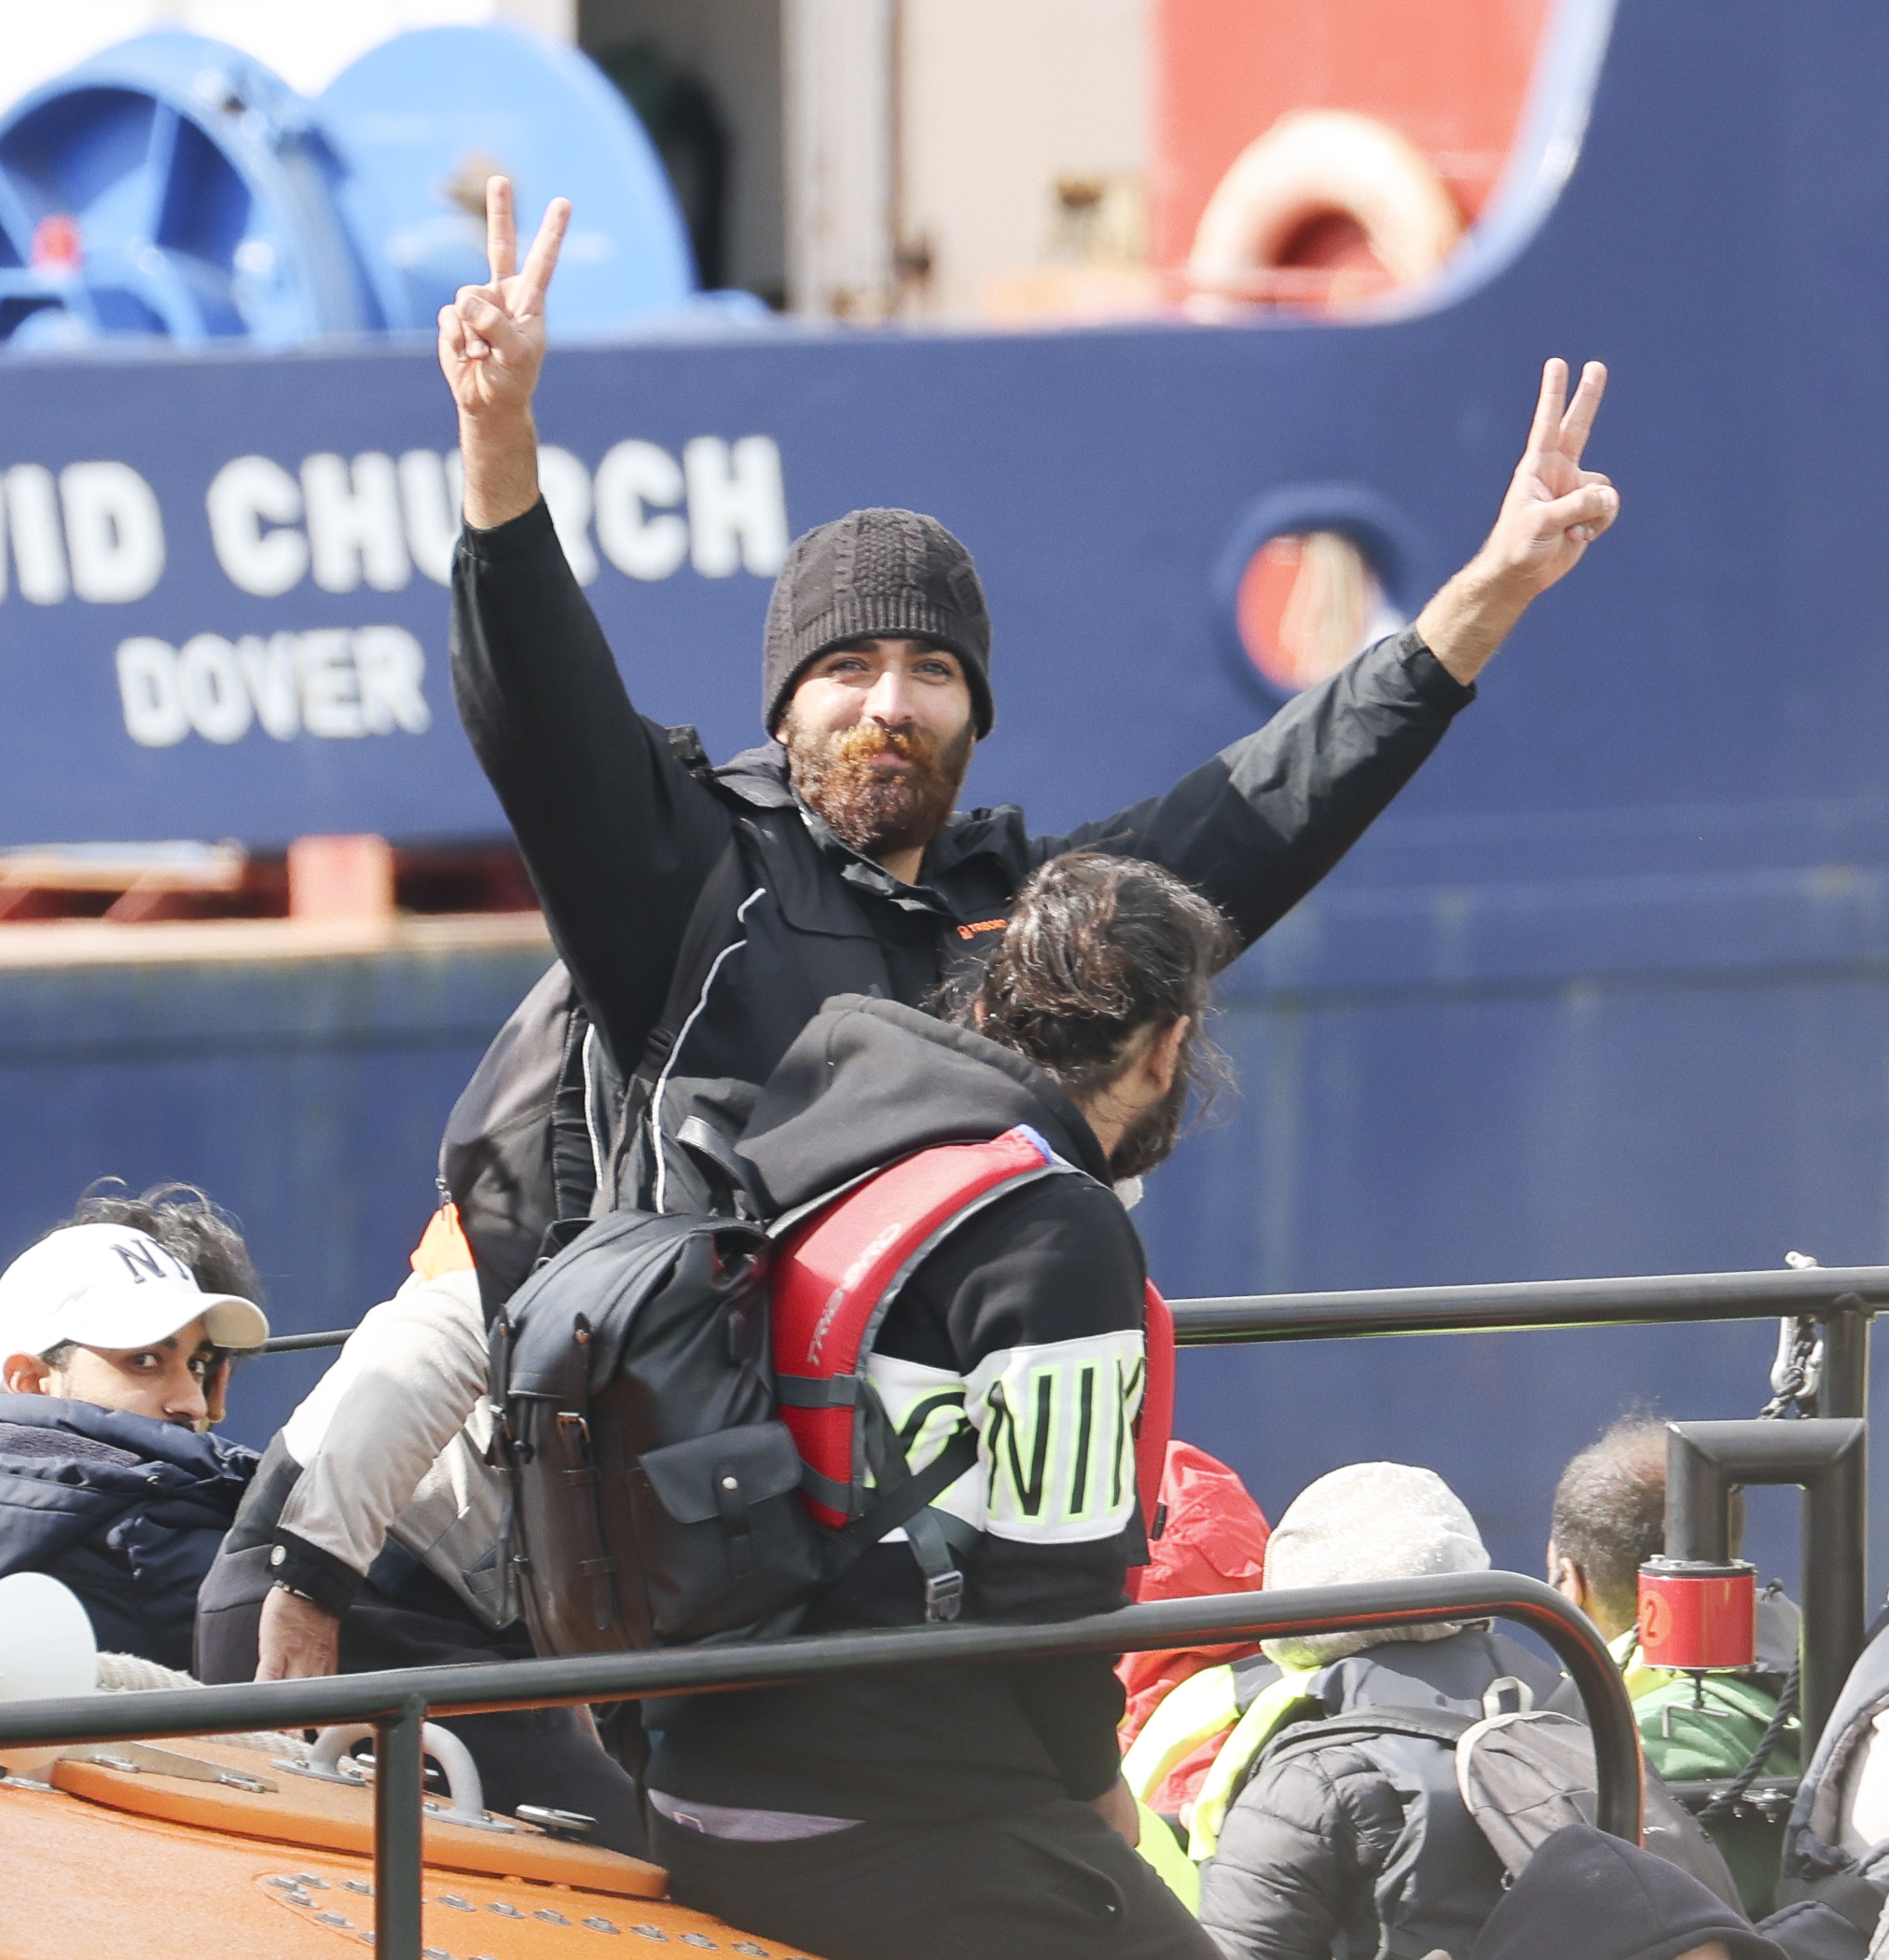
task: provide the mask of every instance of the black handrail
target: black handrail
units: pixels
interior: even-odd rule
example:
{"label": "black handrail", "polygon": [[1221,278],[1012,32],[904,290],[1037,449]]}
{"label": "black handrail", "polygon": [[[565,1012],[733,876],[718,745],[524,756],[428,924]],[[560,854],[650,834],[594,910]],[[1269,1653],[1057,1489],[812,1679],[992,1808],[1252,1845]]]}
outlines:
{"label": "black handrail", "polygon": [[1733,1554],[1731,1493],[1757,1484],[1797,1484],[1804,1490],[1802,1541],[1801,1728],[1803,1759],[1808,1762],[1864,1644],[1867,1609],[1867,1424],[1859,1419],[1680,1421],[1669,1424],[1664,1543],[1668,1557],[1721,1565]]}
{"label": "black handrail", "polygon": [[1318,1339],[1345,1335],[1456,1332],[1831,1315],[1889,1308],[1889,1265],[1547,1280],[1172,1300],[1178,1339],[1192,1346],[1231,1341]]}
{"label": "black handrail", "polygon": [[262,1344],[258,1353],[271,1354],[337,1347],[342,1346],[355,1330],[341,1329],[272,1336]]}
{"label": "black handrail", "polygon": [[1599,1827],[1634,1843],[1640,1839],[1642,1789],[1638,1736],[1620,1674],[1592,1622],[1546,1584],[1515,1573],[1488,1572],[1153,1603],[1059,1624],[1029,1626],[969,1624],[798,1638],[779,1642],[442,1667],[0,1705],[0,1747],[164,1738],[368,1720],[377,1727],[375,1949],[383,1960],[420,1960],[421,1859],[420,1727],[429,1713],[445,1717],[530,1706],[604,1702],[764,1686],[871,1669],[1019,1661],[1071,1652],[1116,1652],[1250,1641],[1295,1633],[1348,1631],[1486,1617],[1508,1618],[1537,1632],[1564,1662],[1581,1697],[1595,1744]]}
{"label": "black handrail", "polygon": [[1824,1322],[1826,1339],[1819,1412],[1827,1416],[1864,1416],[1868,1399],[1868,1321],[1874,1313],[1889,1307],[1889,1265],[1560,1280],[1177,1300],[1170,1303],[1178,1343],[1188,1346],[1401,1335],[1717,1321],[1805,1316]]}

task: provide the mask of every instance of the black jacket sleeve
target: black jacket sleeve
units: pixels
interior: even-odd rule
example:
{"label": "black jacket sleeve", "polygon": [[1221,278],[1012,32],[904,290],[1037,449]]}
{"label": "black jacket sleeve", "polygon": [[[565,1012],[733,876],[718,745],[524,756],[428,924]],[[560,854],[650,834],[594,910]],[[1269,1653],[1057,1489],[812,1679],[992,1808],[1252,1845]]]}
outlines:
{"label": "black jacket sleeve", "polygon": [[1396,1792],[1379,1770],[1358,1753],[1340,1747],[1290,1756],[1262,1769],[1227,1813],[1215,1857],[1203,1868],[1199,1917],[1226,1960],[1329,1960],[1341,1926],[1373,1914],[1357,1908],[1372,1898],[1374,1877],[1395,1845],[1405,1820]]}
{"label": "black jacket sleeve", "polygon": [[544,503],[499,528],[463,532],[454,565],[450,638],[454,697],[468,738],[512,824],[560,954],[622,1070],[631,1071],[660,1015],[688,918],[708,873],[729,838],[732,818],[715,794],[693,779],[669,749],[666,731],[635,711],[595,616],[569,568]]}
{"label": "black jacket sleeve", "polygon": [[1032,840],[1032,863],[1080,846],[1104,846],[1162,864],[1212,899],[1231,921],[1243,946],[1250,945],[1297,904],[1341,859],[1434,750],[1455,715],[1475,694],[1442,669],[1412,628],[1369,648],[1331,678],[1286,705],[1262,727],[1183,778],[1170,792],[1063,836]]}

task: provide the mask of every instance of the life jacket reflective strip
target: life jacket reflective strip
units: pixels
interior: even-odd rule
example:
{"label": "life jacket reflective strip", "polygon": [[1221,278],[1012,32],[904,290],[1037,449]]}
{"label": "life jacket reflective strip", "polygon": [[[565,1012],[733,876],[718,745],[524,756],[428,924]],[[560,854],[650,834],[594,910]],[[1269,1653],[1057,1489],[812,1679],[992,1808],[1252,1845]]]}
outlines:
{"label": "life jacket reflective strip", "polygon": [[1305,1696],[1305,1688],[1317,1669],[1287,1669],[1261,1692],[1228,1735],[1198,1791],[1191,1818],[1189,1854],[1198,1864],[1214,1856],[1226,1815],[1256,1757]]}
{"label": "life jacket reflective strip", "polygon": [[1172,1769],[1215,1734],[1230,1732],[1241,1718],[1233,1665],[1222,1663],[1179,1681],[1159,1703],[1124,1758],[1123,1774],[1132,1793],[1142,1802],[1150,1802]]}
{"label": "life jacket reflective strip", "polygon": [[1193,1916],[1199,1916],[1201,1883],[1199,1870],[1165,1821],[1138,1799],[1140,1829],[1137,1848],[1138,1854]]}
{"label": "life jacket reflective strip", "polygon": [[[776,1251],[772,1282],[772,1349],[781,1415],[808,1470],[804,1494],[816,1519],[837,1530],[867,1508],[867,1424],[860,1416],[870,1393],[866,1363],[886,1314],[912,1271],[958,1225],[1001,1195],[1049,1175],[1081,1173],[1062,1162],[1036,1131],[1020,1125],[987,1142],[936,1146],[902,1160],[852,1186],[804,1222],[793,1223]],[[1145,1523],[1152,1519],[1171,1423],[1174,1367],[1171,1315],[1151,1286],[1148,1290],[1147,1371],[1137,1436],[1137,1484]]]}

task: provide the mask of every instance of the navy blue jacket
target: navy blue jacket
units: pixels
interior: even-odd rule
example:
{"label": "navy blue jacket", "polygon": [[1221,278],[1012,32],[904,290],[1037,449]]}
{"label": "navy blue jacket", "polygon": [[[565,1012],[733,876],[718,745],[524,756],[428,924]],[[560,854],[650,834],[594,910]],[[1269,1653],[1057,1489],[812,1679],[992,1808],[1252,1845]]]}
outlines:
{"label": "navy blue jacket", "polygon": [[69,1586],[86,1606],[100,1650],[138,1654],[171,1668],[189,1668],[197,1594],[259,1460],[253,1451],[216,1436],[85,1402],[40,1396],[0,1394],[0,1577],[24,1570],[43,1572]]}

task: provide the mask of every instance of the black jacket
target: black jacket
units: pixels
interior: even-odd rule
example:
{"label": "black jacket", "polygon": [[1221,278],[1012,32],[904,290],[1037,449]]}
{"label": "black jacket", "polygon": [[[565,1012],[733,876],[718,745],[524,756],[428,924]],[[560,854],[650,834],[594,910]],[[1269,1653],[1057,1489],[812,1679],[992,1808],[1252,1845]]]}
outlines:
{"label": "black jacket", "polygon": [[[455,562],[451,638],[455,698],[468,736],[508,816],[578,991],[625,1075],[668,1065],[679,1075],[763,1082],[824,999],[840,992],[876,993],[917,1006],[927,1002],[954,959],[976,951],[980,927],[1003,918],[1020,882],[1044,859],[1080,844],[1098,845],[1162,863],[1212,898],[1248,945],[1293,906],[1333,866],[1429,753],[1473,691],[1450,678],[1411,630],[1382,642],[1157,797],[1061,836],[1030,836],[1015,806],[955,814],[927,851],[918,885],[909,888],[843,846],[793,796],[782,750],[771,741],[711,772],[690,770],[664,729],[638,714],[542,504],[506,525],[463,534]],[[687,1023],[680,1052],[645,1053],[658,1028],[673,1036]],[[719,866],[724,886],[702,918],[696,905]]]}
{"label": "black jacket", "polygon": [[[1410,1960],[1440,1948],[1459,1957],[1503,1894],[1503,1867],[1456,1792],[1454,1751],[1434,1740],[1391,1735],[1335,1739],[1317,1750],[1265,1759],[1227,1812],[1215,1857],[1203,1868],[1200,1919],[1228,1960],[1369,1960],[1382,1951]],[[1481,1715],[1483,1691],[1499,1677],[1515,1675],[1543,1701],[1558,1680],[1553,1668],[1504,1636],[1471,1629],[1431,1643],[1385,1643],[1323,1668],[1307,1685],[1307,1692],[1331,1716],[1369,1706],[1439,1708]]]}
{"label": "black jacket", "polygon": [[22,1570],[45,1573],[69,1586],[86,1607],[100,1650],[137,1654],[172,1668],[189,1669],[197,1595],[257,1464],[255,1453],[220,1437],[80,1401],[29,1395],[0,1395],[0,1577]]}
{"label": "black jacket", "polygon": [[[1082,1173],[1048,1176],[975,1212],[923,1261],[890,1305],[871,1362],[872,1378],[919,1469],[968,1421],[980,1433],[980,1460],[939,1502],[968,1526],[965,1618],[1052,1622],[1119,1607],[1127,1563],[1143,1555],[1128,1426],[1113,1416],[1139,1395],[1145,1270],[1139,1245],[1089,1125],[1052,1081],[1009,1050],[893,1001],[834,1000],[804,1032],[766,1087],[743,1146],[776,1208],[785,1208],[930,1143],[986,1139],[1027,1123]],[[651,1788],[707,1802],[890,1822],[970,1819],[1103,1792],[1118,1776],[1122,1691],[1104,1656],[1073,1656],[1027,1666],[903,1673],[749,1694],[697,1697],[652,1707]],[[804,1632],[915,1624],[924,1618],[918,1567],[904,1542],[877,1545],[814,1608]],[[1072,1420],[1086,1371],[1092,1425]]]}

